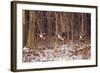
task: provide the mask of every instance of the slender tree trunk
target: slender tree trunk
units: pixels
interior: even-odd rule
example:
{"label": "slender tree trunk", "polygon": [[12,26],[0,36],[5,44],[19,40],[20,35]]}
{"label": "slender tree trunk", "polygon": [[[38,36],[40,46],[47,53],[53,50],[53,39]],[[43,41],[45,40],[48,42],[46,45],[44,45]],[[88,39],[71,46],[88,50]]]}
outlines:
{"label": "slender tree trunk", "polygon": [[[55,11],[55,30],[56,28],[55,34],[59,33],[58,32],[58,28],[57,24],[59,24],[57,22],[58,18],[57,20],[58,16],[58,15]],[[57,50],[57,37],[55,35],[55,50]]]}
{"label": "slender tree trunk", "polygon": [[74,27],[73,29],[74,21],[74,17],[73,19],[74,15],[72,12],[71,17],[71,44],[73,48],[74,37],[73,39],[74,33]]}
{"label": "slender tree trunk", "polygon": [[84,33],[84,22],[83,18],[84,20],[83,15],[82,13],[82,23],[80,24],[82,24],[81,28],[81,32]]}
{"label": "slender tree trunk", "polygon": [[28,24],[29,26],[29,11],[24,11],[24,9],[22,14],[24,15],[22,17],[23,21],[22,19],[23,27],[23,47],[25,47],[27,42],[28,28],[29,30]]}
{"label": "slender tree trunk", "polygon": [[36,48],[34,47],[35,45],[34,40],[35,38],[34,33],[35,29],[34,31],[35,27],[35,12],[31,11],[29,13],[29,19],[30,17],[29,24],[29,29],[27,42],[27,46],[25,46],[31,49]]}
{"label": "slender tree trunk", "polygon": [[23,29],[23,48],[25,45],[25,40],[26,42],[25,37],[26,37],[25,34],[26,30],[24,29],[26,29],[25,16],[25,11],[22,11],[22,17],[23,21],[22,19]]}
{"label": "slender tree trunk", "polygon": [[[64,21],[65,27],[65,33],[67,33],[65,36],[67,41],[65,42],[69,43],[69,20],[70,22],[69,18],[70,20],[68,13],[64,13],[63,15],[64,19],[65,23]],[[67,36],[66,37],[66,35],[67,35]]]}

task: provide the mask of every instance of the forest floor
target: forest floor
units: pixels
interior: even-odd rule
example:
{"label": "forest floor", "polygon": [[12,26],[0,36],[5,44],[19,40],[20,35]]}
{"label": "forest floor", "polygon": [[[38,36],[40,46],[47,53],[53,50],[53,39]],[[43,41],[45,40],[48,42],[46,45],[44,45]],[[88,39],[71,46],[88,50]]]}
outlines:
{"label": "forest floor", "polygon": [[23,50],[23,60],[21,61],[26,62],[42,62],[53,61],[66,60],[64,61],[71,60],[77,60],[84,59],[82,60],[86,59],[84,60],[89,59],[90,59],[91,55],[91,48],[90,44],[79,44],[81,45],[77,44],[76,45],[75,43],[73,48],[72,45],[64,44],[62,45],[61,45],[55,49],[56,48],[46,48],[34,49],[36,50],[24,47]]}

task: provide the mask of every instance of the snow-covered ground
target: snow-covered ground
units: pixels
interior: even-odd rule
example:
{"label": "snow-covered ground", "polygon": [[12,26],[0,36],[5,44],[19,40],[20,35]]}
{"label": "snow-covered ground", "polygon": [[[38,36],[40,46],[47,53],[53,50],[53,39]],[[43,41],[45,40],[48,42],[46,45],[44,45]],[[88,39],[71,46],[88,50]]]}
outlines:
{"label": "snow-covered ground", "polygon": [[[84,56],[87,57],[85,59],[90,59],[91,52],[91,48],[88,46],[91,46],[86,44],[82,45],[75,44],[75,46],[73,47],[66,44],[65,44],[63,45],[62,45],[57,48],[56,47],[56,51],[54,48],[46,48],[42,49],[44,48],[40,49],[31,49],[24,47],[23,50],[23,62],[42,62],[53,61],[66,60],[67,61],[68,60],[83,59],[84,59]],[[85,52],[85,48],[86,49],[89,48],[88,52],[87,49]],[[86,51],[86,55],[85,53]]]}

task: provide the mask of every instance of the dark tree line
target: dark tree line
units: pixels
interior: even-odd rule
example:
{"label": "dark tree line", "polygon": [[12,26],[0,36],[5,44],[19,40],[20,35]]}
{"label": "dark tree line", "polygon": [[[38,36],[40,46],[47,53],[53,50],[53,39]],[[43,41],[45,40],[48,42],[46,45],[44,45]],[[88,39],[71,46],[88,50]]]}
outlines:
{"label": "dark tree line", "polygon": [[91,14],[87,13],[79,13],[65,12],[61,12],[45,11],[33,11],[23,10],[23,47],[25,46],[29,48],[36,48],[36,46],[40,46],[36,44],[38,44],[42,45],[55,47],[55,41],[58,44],[62,44],[61,41],[64,41],[65,44],[69,43],[69,41],[75,42],[73,41],[79,41],[80,39],[80,35],[82,38],[85,37],[85,40],[90,40],[91,34]]}

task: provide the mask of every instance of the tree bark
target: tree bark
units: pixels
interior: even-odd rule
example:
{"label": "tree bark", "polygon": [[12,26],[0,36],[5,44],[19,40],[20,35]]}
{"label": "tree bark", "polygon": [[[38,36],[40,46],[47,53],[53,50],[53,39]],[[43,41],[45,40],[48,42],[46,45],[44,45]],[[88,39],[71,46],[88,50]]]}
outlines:
{"label": "tree bark", "polygon": [[29,13],[29,19],[30,17],[29,23],[29,27],[28,36],[26,48],[27,47],[31,49],[35,48],[34,38],[35,39],[34,33],[35,29],[34,31],[35,27],[35,12],[31,11]]}

